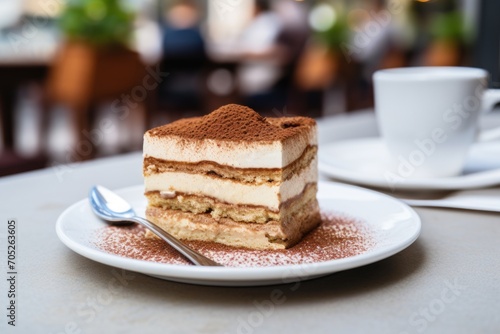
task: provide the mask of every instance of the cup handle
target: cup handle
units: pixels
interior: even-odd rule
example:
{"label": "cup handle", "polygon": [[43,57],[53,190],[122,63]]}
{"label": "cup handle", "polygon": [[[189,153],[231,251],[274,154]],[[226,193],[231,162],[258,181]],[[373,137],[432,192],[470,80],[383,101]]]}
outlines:
{"label": "cup handle", "polygon": [[488,89],[484,91],[482,102],[482,107],[484,112],[488,112],[492,111],[495,105],[500,102],[500,89]]}
{"label": "cup handle", "polygon": [[[500,89],[488,89],[484,91],[482,103],[483,112],[488,112],[492,111],[495,105],[500,102]],[[499,127],[488,130],[484,130],[479,133],[477,140],[479,142],[487,142],[496,140],[500,139],[500,127]]]}

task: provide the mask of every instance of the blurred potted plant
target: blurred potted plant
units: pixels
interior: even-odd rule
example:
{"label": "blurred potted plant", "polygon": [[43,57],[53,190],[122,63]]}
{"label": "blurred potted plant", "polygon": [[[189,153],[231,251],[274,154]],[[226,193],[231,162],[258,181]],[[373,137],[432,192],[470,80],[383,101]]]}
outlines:
{"label": "blurred potted plant", "polygon": [[425,52],[424,59],[425,65],[434,66],[457,66],[461,64],[463,60],[467,34],[462,15],[459,11],[452,11],[450,12],[437,14],[431,23],[430,28],[430,34],[432,41]]}
{"label": "blurred potted plant", "polygon": [[300,86],[305,89],[321,89],[329,86],[339,77],[343,77],[350,61],[349,57],[346,53],[348,47],[349,37],[349,29],[343,14],[338,16],[327,29],[315,29],[312,41],[308,44],[299,64],[297,81]]}
{"label": "blurred potted plant", "polygon": [[60,25],[63,32],[68,39],[72,41],[78,41],[99,47],[111,47],[126,46],[130,40],[132,33],[134,16],[121,5],[122,1],[118,0],[73,0],[68,3],[60,19]]}
{"label": "blurred potted plant", "polygon": [[133,33],[134,15],[122,5],[123,1],[117,0],[70,0],[64,9],[59,22],[65,40],[55,61],[50,81],[49,88],[52,97],[59,101],[73,103],[84,103],[86,99],[97,99],[112,96],[133,86],[137,81],[136,68],[142,68],[138,54],[128,47]]}
{"label": "blurred potted plant", "polygon": [[[48,80],[48,103],[64,103],[74,114],[75,128],[80,144],[88,139],[84,136],[90,129],[96,105],[107,100],[115,100],[120,98],[126,93],[130,93],[133,88],[141,85],[145,74],[145,67],[141,62],[139,54],[128,47],[133,33],[134,15],[124,7],[121,0],[70,0],[64,9],[59,21],[61,29],[65,39],[53,64]],[[91,154],[76,157],[77,160],[91,158]]]}

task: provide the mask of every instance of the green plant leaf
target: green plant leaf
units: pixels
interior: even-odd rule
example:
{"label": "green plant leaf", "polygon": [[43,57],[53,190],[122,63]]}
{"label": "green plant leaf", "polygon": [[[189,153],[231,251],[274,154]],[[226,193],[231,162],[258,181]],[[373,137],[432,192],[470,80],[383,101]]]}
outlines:
{"label": "green plant leaf", "polygon": [[61,16],[59,22],[62,32],[70,39],[74,39],[83,40],[96,46],[115,45],[127,45],[131,39],[133,30],[134,14],[126,9],[120,0],[73,0],[68,2],[67,6]]}

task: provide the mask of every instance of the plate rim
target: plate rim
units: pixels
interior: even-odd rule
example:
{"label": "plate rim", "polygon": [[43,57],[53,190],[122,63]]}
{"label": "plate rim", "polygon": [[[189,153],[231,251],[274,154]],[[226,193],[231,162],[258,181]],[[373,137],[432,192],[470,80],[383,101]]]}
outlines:
{"label": "plate rim", "polygon": [[[385,179],[377,177],[364,175],[358,172],[353,172],[347,169],[331,165],[325,162],[321,157],[321,152],[331,147],[349,144],[356,144],[361,145],[364,141],[370,144],[381,143],[382,137],[364,137],[362,138],[350,139],[326,143],[320,145],[318,156],[318,167],[319,171],[327,176],[343,181],[351,182],[360,185],[376,187],[383,189],[420,190],[452,190],[473,189],[494,186],[500,184],[500,168],[459,176],[440,178],[408,178],[399,183],[394,184],[394,187],[389,186]],[[498,175],[497,179],[491,178],[491,175]],[[475,143],[479,145],[484,143]]]}
{"label": "plate rim", "polygon": [[[63,244],[76,253],[91,260],[114,267],[153,276],[159,276],[168,280],[184,280],[206,285],[226,285],[223,283],[240,283],[249,282],[239,286],[262,285],[258,282],[271,281],[275,282],[270,284],[285,284],[283,274],[291,273],[291,278],[302,280],[335,273],[341,271],[355,268],[380,261],[400,252],[414,243],[421,233],[422,226],[420,217],[413,208],[393,197],[373,190],[351,185],[328,181],[318,181],[318,184],[337,187],[345,187],[365,192],[369,192],[383,198],[394,202],[398,204],[411,214],[411,218],[415,229],[412,235],[407,238],[402,242],[387,249],[376,249],[372,252],[364,253],[349,257],[321,262],[265,267],[205,267],[168,264],[128,258],[113,254],[79,243],[66,235],[63,229],[66,218],[73,210],[89,204],[87,198],[77,201],[64,210],[59,216],[56,222],[56,234]],[[120,193],[125,192],[130,192],[142,187],[142,185],[135,185],[114,190]],[[299,275],[305,271],[308,275]],[[217,282],[223,284],[213,284]]]}

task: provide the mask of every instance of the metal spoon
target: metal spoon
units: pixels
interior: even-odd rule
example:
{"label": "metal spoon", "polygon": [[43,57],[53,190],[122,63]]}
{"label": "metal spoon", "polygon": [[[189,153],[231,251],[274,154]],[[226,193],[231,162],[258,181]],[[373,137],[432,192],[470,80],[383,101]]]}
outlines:
{"label": "metal spoon", "polygon": [[222,266],[188,247],[180,241],[156,225],[144,218],[137,216],[129,203],[112,191],[104,187],[97,185],[92,188],[89,194],[89,200],[92,208],[95,214],[102,219],[107,222],[114,225],[124,225],[132,223],[137,223],[142,225],[150,230],[158,236],[183,255],[195,265],[206,266]]}

